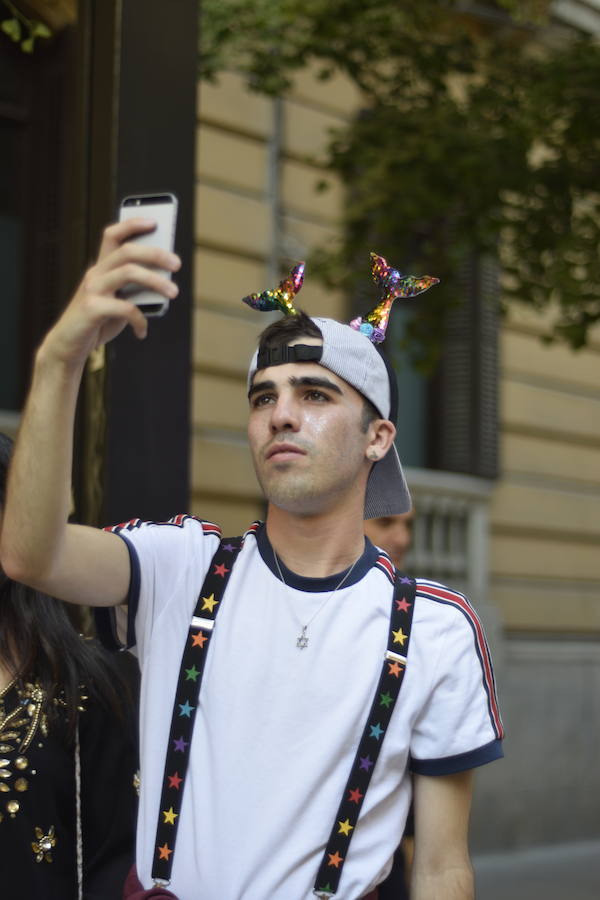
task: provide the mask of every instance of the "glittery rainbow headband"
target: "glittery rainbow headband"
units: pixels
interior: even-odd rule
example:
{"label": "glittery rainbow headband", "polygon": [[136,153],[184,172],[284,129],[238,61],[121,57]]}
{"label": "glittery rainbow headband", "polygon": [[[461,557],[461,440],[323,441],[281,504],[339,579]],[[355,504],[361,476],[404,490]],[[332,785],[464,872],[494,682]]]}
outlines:
{"label": "glittery rainbow headband", "polygon": [[[354,329],[364,334],[374,343],[381,343],[385,338],[391,307],[395,299],[413,297],[425,291],[439,282],[438,278],[430,276],[405,276],[390,266],[383,257],[371,252],[371,270],[373,279],[380,289],[380,298],[377,304],[367,315],[353,319],[348,325]],[[287,278],[282,281],[276,289],[251,294],[244,297],[242,301],[256,310],[263,311],[281,310],[285,315],[294,315],[298,312],[293,305],[294,298],[301,288],[303,283],[305,263],[300,263],[293,268]]]}

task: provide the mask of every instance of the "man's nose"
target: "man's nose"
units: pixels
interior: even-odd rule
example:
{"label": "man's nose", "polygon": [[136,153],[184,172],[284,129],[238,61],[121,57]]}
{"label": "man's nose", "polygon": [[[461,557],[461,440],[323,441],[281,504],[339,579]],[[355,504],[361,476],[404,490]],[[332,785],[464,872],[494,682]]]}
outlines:
{"label": "man's nose", "polygon": [[277,399],[272,408],[270,425],[273,433],[285,430],[297,431],[299,427],[299,413],[298,406],[295,400],[292,396],[282,394]]}

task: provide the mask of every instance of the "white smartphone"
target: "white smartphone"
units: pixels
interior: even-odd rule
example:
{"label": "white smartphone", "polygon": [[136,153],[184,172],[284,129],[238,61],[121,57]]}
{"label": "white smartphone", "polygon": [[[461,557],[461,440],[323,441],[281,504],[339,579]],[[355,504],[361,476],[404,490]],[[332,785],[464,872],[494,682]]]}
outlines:
{"label": "white smartphone", "polygon": [[[133,236],[130,240],[150,246],[157,246],[172,252],[174,245],[178,203],[176,196],[170,193],[139,195],[125,197],[120,204],[118,217],[119,221],[139,216],[150,218],[158,223],[153,231]],[[162,317],[169,308],[169,299],[156,292],[132,282],[123,286],[117,293],[122,299],[126,299],[139,306],[146,317]],[[156,269],[161,274],[170,279],[173,273],[160,269]]]}

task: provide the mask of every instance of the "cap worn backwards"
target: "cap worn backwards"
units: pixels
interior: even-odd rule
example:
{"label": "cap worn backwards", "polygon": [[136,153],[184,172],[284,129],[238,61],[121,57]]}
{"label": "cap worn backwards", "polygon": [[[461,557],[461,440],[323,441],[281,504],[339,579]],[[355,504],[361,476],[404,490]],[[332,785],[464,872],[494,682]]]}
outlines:
{"label": "cap worn backwards", "polygon": [[[388,324],[391,306],[395,298],[414,296],[440,281],[430,276],[419,278],[404,276],[389,266],[384,258],[371,252],[373,278],[380,287],[382,295],[373,310],[364,317],[358,317],[347,325],[328,318],[310,317],[322,334],[322,346],[303,344],[296,338],[290,345],[257,351],[253,354],[248,373],[248,389],[257,370],[290,362],[316,362],[328,369],[348,383],[373,404],[382,417],[395,422],[397,410],[395,375],[373,344],[383,342]],[[412,505],[409,491],[396,448],[393,444],[386,455],[372,466],[366,489],[364,518],[372,518],[408,512]],[[299,264],[275,290],[249,295],[242,300],[254,308],[264,311],[278,308],[291,315],[296,314],[292,299],[302,286],[304,264]]]}

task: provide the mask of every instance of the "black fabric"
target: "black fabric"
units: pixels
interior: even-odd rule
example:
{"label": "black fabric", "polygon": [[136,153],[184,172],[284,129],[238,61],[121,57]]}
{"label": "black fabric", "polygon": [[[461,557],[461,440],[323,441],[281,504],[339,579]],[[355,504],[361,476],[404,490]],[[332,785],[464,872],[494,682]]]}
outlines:
{"label": "black fabric", "polygon": [[[60,724],[55,724],[45,736],[39,726],[30,745],[22,753],[0,721],[0,758],[9,759],[10,777],[1,782],[12,787],[20,776],[27,780],[27,790],[0,791],[0,851],[1,895],[12,900],[69,900],[77,897],[75,751]],[[81,808],[83,839],[83,900],[120,900],[124,881],[134,857],[135,823],[138,802],[132,779],[137,769],[136,718],[133,713],[128,721],[121,722],[91,700],[85,700],[79,723],[81,774]],[[36,840],[36,827],[46,834],[53,825],[57,844],[50,850],[51,862],[45,857],[38,863],[32,845]],[[14,686],[4,694],[3,710],[6,717],[21,701]],[[19,802],[19,809],[12,817],[6,805],[12,801]],[[137,678],[137,667],[134,660],[127,677]],[[27,759],[27,767],[22,769],[15,763],[18,758]]]}
{"label": "black fabric", "polygon": [[378,885],[378,900],[409,900],[409,894],[406,882],[406,866],[404,853],[401,846],[396,851],[393,858],[392,868],[386,879]]}

